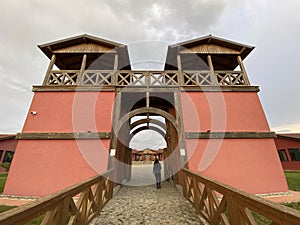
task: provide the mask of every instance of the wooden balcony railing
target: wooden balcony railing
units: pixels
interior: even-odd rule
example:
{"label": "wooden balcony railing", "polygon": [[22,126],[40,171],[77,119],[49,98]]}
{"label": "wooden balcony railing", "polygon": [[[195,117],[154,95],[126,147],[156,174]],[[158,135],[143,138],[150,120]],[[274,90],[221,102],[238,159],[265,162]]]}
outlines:
{"label": "wooden balcony railing", "polygon": [[185,198],[193,204],[198,214],[202,217],[211,225],[217,225],[221,224],[226,225],[254,225],[261,224],[261,221],[268,221],[267,224],[276,225],[292,225],[300,224],[300,215],[299,211],[286,207],[282,205],[270,202],[254,195],[249,194],[229,186],[202,176],[186,169],[183,169],[183,193]]}
{"label": "wooden balcony railing", "polygon": [[78,70],[50,70],[45,79],[44,85],[97,85],[120,86],[210,86],[208,85],[214,86],[218,85],[223,86],[249,86],[250,84],[246,75],[241,71],[198,71],[181,71],[177,70],[161,71],[142,71],[120,70],[116,71],[108,70],[86,70],[82,71]]}
{"label": "wooden balcony railing", "polygon": [[112,197],[113,187],[110,179],[113,174],[113,170],[110,170],[105,173],[73,186],[48,196],[40,198],[31,203],[10,210],[4,213],[0,214],[0,224],[7,225],[17,225],[24,224],[38,217],[41,217],[41,224],[46,225],[84,225],[89,224],[94,217],[100,214],[100,211]]}

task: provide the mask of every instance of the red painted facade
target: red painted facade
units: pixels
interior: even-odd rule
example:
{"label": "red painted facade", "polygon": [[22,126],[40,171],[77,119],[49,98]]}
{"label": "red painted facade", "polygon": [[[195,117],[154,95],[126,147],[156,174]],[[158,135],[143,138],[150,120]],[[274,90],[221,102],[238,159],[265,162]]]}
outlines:
{"label": "red painted facade", "polygon": [[[10,195],[31,196],[44,196],[70,186],[93,176],[107,170],[109,139],[104,140],[19,140],[12,165],[6,183],[4,194]],[[41,132],[84,132],[88,131],[97,132],[111,132],[112,112],[115,92],[76,92],[39,92],[35,93],[22,133]],[[36,112],[36,115],[31,114],[32,110]],[[77,110],[75,115],[74,110]]]}
{"label": "red painted facade", "polygon": [[[265,115],[258,97],[257,93],[253,92],[182,92],[181,97],[184,127],[186,132],[198,131],[205,132],[208,130],[219,132],[226,131],[246,131],[250,132],[252,131],[259,132],[270,131]],[[195,118],[192,120],[189,118]]]}
{"label": "red painted facade", "polygon": [[278,134],[276,139],[275,140],[276,147],[278,151],[278,154],[280,154],[281,163],[284,170],[300,170],[300,160],[299,156],[300,146],[300,134]]}
{"label": "red painted facade", "polygon": [[[284,175],[282,170],[273,139],[185,139],[189,161],[189,168],[204,175],[251,193],[265,193],[284,192],[288,190]],[[231,131],[242,132],[246,131],[265,132],[270,130],[260,102],[257,93],[249,92],[191,92],[189,93],[183,93],[181,97],[184,125],[185,132],[198,131]],[[190,120],[191,117],[198,118],[198,123]],[[192,108],[196,110],[189,110]]]}
{"label": "red painted facade", "polygon": [[[110,132],[112,124],[111,122],[112,116],[112,111],[115,92],[37,92],[34,97],[27,116],[22,132],[88,132],[86,131],[95,132]],[[36,112],[36,115],[31,114],[31,112]]]}

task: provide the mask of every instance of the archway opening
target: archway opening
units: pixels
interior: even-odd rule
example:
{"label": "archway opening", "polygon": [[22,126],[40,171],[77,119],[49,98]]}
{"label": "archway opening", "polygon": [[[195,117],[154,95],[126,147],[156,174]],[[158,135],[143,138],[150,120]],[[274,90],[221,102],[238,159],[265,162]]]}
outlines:
{"label": "archway opening", "polygon": [[[165,179],[173,178],[176,183],[180,182],[178,173],[181,166],[178,143],[180,139],[180,120],[174,106],[175,92],[148,92],[138,93],[126,92],[120,94],[120,108],[117,110],[120,114],[114,128],[116,137],[115,146],[114,165],[118,183],[126,184],[126,182],[130,182],[131,178],[133,165],[138,161],[149,162],[151,166],[156,157],[162,162],[164,170],[162,172]],[[139,147],[132,147],[135,145]]]}

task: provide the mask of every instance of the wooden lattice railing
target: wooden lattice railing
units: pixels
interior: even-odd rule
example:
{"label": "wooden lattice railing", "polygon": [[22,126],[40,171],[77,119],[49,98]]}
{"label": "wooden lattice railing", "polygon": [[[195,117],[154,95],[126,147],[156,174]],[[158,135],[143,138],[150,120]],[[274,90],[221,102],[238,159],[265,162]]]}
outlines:
{"label": "wooden lattice railing", "polygon": [[110,170],[105,173],[73,186],[48,196],[40,198],[31,203],[10,210],[4,213],[0,214],[0,225],[17,225],[24,224],[39,217],[42,225],[84,225],[89,224],[94,217],[100,214],[100,211],[112,197],[113,187],[110,179],[113,174],[113,170]]}
{"label": "wooden lattice railing", "polygon": [[46,85],[73,85],[77,84],[79,72],[81,71],[77,70],[51,70],[48,76],[47,75],[47,80]]}
{"label": "wooden lattice railing", "polygon": [[44,81],[44,85],[86,85],[131,86],[207,86],[211,85],[230,86],[239,86],[241,85],[246,86],[250,84],[247,78],[247,75],[240,71],[216,71],[212,72],[207,70],[203,71],[180,71],[176,70],[160,71],[142,71],[120,70],[116,71],[108,70],[85,70],[81,72],[78,70],[50,70]]}
{"label": "wooden lattice railing", "polygon": [[216,75],[218,84],[222,86],[227,85],[247,85],[247,79],[245,79],[244,73],[240,71],[216,71],[215,74]]}
{"label": "wooden lattice railing", "polygon": [[183,196],[193,204],[198,214],[202,217],[211,225],[220,225],[218,224],[227,225],[253,225],[260,224],[283,225],[293,225],[300,224],[300,215],[299,211],[268,201],[254,195],[249,194],[229,186],[202,176],[186,169],[183,169]]}

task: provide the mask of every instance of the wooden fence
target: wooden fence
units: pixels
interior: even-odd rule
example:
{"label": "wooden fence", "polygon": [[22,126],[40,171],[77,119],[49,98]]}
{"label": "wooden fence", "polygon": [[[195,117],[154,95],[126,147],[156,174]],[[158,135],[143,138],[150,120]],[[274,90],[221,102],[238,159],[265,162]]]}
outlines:
{"label": "wooden fence", "polygon": [[15,225],[24,224],[39,217],[42,220],[41,225],[85,225],[90,223],[93,218],[101,213],[99,212],[112,197],[113,191],[112,182],[110,178],[113,174],[113,170],[110,170],[105,173],[92,178],[46,197],[42,197],[31,203],[15,208],[4,213],[0,214],[0,225]]}
{"label": "wooden fence", "polygon": [[283,225],[293,225],[300,224],[300,212],[296,210],[263,199],[254,195],[246,193],[237,189],[202,176],[187,169],[183,169],[183,193],[185,198],[193,204],[198,214],[202,217],[211,225],[217,225],[221,224],[226,225],[253,225],[260,224]]}

